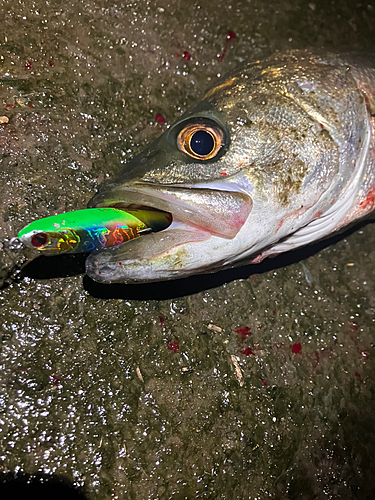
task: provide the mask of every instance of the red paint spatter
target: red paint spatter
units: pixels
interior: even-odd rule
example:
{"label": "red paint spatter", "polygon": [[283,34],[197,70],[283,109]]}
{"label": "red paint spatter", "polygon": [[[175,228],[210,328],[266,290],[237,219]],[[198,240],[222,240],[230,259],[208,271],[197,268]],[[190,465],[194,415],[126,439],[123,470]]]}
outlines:
{"label": "red paint spatter", "polygon": [[361,378],[361,375],[357,372],[355,372],[355,377],[360,378]]}
{"label": "red paint spatter", "polygon": [[163,327],[165,323],[165,321],[163,317],[161,316],[159,316],[159,318],[160,326]]}
{"label": "red paint spatter", "polygon": [[159,113],[158,112],[155,116],[155,120],[159,123],[161,123],[161,124],[166,122],[165,118],[164,117],[164,116]]}
{"label": "red paint spatter", "polygon": [[255,353],[253,352],[251,348],[248,347],[244,349],[240,352],[246,356],[253,355],[255,356]]}
{"label": "red paint spatter", "polygon": [[258,325],[258,327],[256,327],[260,330],[263,329],[264,325]]}
{"label": "red paint spatter", "polygon": [[292,351],[294,354],[298,354],[302,352],[302,348],[301,343],[297,342],[299,343],[294,343],[291,347]]}
{"label": "red paint spatter", "polygon": [[228,48],[228,44],[229,44],[231,40],[235,39],[236,37],[235,33],[231,30],[230,29],[227,33],[226,39],[222,53],[218,56],[218,60],[221,61],[222,61],[226,54]]}
{"label": "red paint spatter", "polygon": [[218,57],[218,61],[220,61],[220,63],[223,59],[226,53],[226,49],[227,50],[225,46],[222,53],[222,55],[221,53]]}
{"label": "red paint spatter", "polygon": [[11,109],[9,108],[13,109],[18,107],[17,106],[13,104],[6,104],[5,107],[7,109]]}
{"label": "red paint spatter", "polygon": [[26,104],[28,105],[28,107],[33,109],[34,107],[34,105],[30,103]]}
{"label": "red paint spatter", "polygon": [[32,62],[26,62],[25,67],[24,65],[25,70],[32,70]]}
{"label": "red paint spatter", "polygon": [[53,60],[49,60],[48,64],[49,64],[50,67],[54,67],[55,64]]}
{"label": "red paint spatter", "polygon": [[174,54],[177,56],[175,57],[181,57],[188,61],[192,60],[191,59],[191,54],[187,51],[183,51],[183,53],[182,54],[178,53]]}
{"label": "red paint spatter", "polygon": [[219,175],[223,176],[227,176],[227,173],[225,172],[220,172]]}
{"label": "red paint spatter", "polygon": [[266,387],[270,385],[263,379],[261,379],[262,384]]}
{"label": "red paint spatter", "polygon": [[61,381],[60,378],[55,375],[51,375],[53,376],[50,376],[50,381],[52,385],[52,386],[57,387],[60,385],[61,385]]}
{"label": "red paint spatter", "polygon": [[365,199],[359,205],[359,207],[363,210],[370,211],[374,208],[375,204],[375,188],[371,188],[368,193]]}
{"label": "red paint spatter", "polygon": [[241,336],[242,340],[245,340],[247,336],[251,335],[252,333],[250,327],[244,327],[242,326],[235,329],[236,333]]}
{"label": "red paint spatter", "polygon": [[175,342],[167,341],[166,344],[168,349],[173,351],[175,353],[179,350],[179,346],[177,342]]}

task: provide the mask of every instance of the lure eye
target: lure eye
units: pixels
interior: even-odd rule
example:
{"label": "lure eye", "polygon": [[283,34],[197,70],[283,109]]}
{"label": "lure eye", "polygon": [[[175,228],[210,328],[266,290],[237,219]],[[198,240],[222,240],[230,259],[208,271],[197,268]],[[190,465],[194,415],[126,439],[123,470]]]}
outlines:
{"label": "lure eye", "polygon": [[49,239],[47,234],[42,232],[36,234],[32,237],[30,242],[32,246],[36,248],[40,248],[44,246],[48,243]]}
{"label": "lure eye", "polygon": [[191,124],[182,129],[178,135],[177,142],[179,149],[193,158],[201,160],[206,160],[214,158],[219,151],[223,143],[223,133],[219,128],[201,123],[203,124]]}

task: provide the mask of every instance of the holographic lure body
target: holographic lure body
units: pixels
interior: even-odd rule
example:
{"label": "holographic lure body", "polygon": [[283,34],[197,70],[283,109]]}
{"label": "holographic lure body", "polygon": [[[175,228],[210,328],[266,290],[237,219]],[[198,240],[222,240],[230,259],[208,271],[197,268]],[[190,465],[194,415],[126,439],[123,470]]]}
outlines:
{"label": "holographic lure body", "polygon": [[51,255],[59,253],[79,253],[118,246],[127,241],[139,237],[141,232],[147,232],[167,227],[170,223],[170,216],[166,213],[141,210],[136,210],[129,212],[114,208],[93,208],[64,213],[48,217],[32,222],[18,233],[18,238],[27,246]]}

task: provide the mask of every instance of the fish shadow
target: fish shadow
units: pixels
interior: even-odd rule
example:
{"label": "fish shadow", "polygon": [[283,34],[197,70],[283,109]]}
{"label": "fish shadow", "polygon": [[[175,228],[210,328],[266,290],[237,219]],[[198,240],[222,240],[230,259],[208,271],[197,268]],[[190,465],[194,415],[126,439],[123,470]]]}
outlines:
{"label": "fish shadow", "polygon": [[21,279],[26,277],[39,280],[43,280],[57,278],[63,278],[85,274],[85,261],[89,254],[87,253],[83,253],[81,254],[63,255],[51,256],[47,257],[42,255],[35,258],[24,266],[21,271]]}
{"label": "fish shadow", "polygon": [[40,474],[32,475],[24,473],[15,475],[10,473],[0,473],[0,498],[5,499],[15,498],[13,499],[34,498],[41,500],[49,500],[52,498],[55,500],[87,500],[87,497],[82,490],[76,488],[64,477],[53,475]]}
{"label": "fish shadow", "polygon": [[[279,255],[273,258],[266,258],[262,263],[245,265],[208,274],[200,274],[180,279],[140,284],[104,284],[95,282],[86,275],[82,278],[84,289],[93,297],[101,299],[155,300],[168,300],[196,294],[236,280],[246,279],[255,274],[259,275],[300,262],[330,246],[344,239],[359,229],[375,220],[364,220],[340,233],[335,234],[328,238],[297,249]],[[41,256],[28,263],[22,270],[22,276],[37,279],[46,279],[73,276],[85,273],[85,261],[88,254],[78,254],[49,257]]]}

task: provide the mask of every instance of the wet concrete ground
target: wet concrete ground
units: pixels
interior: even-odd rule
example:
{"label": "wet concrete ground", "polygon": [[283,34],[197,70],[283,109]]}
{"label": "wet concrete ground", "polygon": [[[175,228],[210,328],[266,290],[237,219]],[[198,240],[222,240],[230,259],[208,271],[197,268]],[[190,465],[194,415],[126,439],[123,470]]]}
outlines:
{"label": "wet concrete ground", "polygon": [[[375,493],[374,447],[374,412],[375,230],[369,223],[332,240],[263,263],[215,275],[159,284],[130,286],[96,284],[83,275],[83,256],[33,259],[30,252],[8,249],[9,239],[31,219],[84,207],[99,183],[110,176],[199,97],[216,78],[241,62],[289,48],[323,47],[332,50],[375,51],[375,6],[369,2],[238,1],[189,3],[180,1],[83,2],[2,1],[0,34],[1,112],[10,122],[0,126],[1,167],[0,228],[1,333],[0,410],[0,469],[13,492],[37,474],[36,482],[64,478],[88,499],[265,499],[372,499]],[[52,494],[63,491],[58,484]]]}

